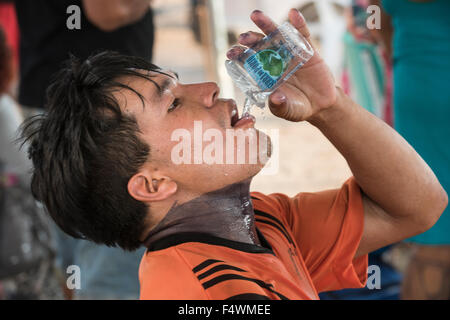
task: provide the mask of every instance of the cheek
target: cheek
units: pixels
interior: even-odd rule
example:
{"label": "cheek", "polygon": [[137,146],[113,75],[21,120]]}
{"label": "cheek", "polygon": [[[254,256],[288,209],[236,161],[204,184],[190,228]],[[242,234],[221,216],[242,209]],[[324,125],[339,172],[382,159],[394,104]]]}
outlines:
{"label": "cheek", "polygon": [[[187,166],[187,168],[182,168],[190,170],[190,166],[207,165],[222,167],[221,170],[229,170],[234,171],[245,170],[246,166],[259,165],[261,158],[261,144],[270,150],[270,143],[268,137],[259,131],[255,131],[251,140],[245,134],[243,140],[233,136],[234,130],[230,129],[232,139],[230,139],[226,129],[218,127],[216,121],[211,120],[186,120],[179,117],[173,117],[170,121],[166,121],[153,130],[149,128],[149,144],[151,147],[151,160],[159,163],[158,165],[166,167],[174,167],[180,170],[182,166]],[[227,159],[230,149],[232,149],[232,156]],[[264,155],[267,159],[267,150]]]}
{"label": "cheek", "polygon": [[141,125],[142,139],[149,145],[150,149],[150,160],[153,162],[161,162],[159,163],[167,162],[168,157],[170,160],[170,150],[175,142],[171,142],[171,137],[173,130],[171,127],[168,127],[161,123],[157,124],[155,122],[142,120],[143,125]]}

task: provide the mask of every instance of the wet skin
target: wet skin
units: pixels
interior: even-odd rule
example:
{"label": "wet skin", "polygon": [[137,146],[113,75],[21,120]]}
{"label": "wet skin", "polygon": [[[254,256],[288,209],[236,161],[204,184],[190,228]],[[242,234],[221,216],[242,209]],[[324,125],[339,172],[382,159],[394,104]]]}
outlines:
{"label": "wet skin", "polygon": [[150,246],[156,241],[164,237],[185,232],[193,232],[204,233],[229,240],[252,244],[260,244],[256,231],[254,221],[254,214],[249,191],[250,180],[246,180],[203,195],[184,204],[175,204],[163,219],[148,235],[144,242],[146,246]]}

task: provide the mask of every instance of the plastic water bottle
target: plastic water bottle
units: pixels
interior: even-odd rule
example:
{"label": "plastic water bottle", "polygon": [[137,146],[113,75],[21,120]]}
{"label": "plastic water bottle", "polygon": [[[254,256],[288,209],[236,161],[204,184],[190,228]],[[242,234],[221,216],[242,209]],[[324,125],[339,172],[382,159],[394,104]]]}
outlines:
{"label": "plastic water bottle", "polygon": [[296,71],[310,59],[314,53],[313,49],[307,41],[289,22],[285,22],[274,31],[233,59],[225,62],[226,68],[228,73],[238,87],[246,96],[244,107],[243,114],[249,113],[252,105],[264,108],[268,96],[288,79]]}

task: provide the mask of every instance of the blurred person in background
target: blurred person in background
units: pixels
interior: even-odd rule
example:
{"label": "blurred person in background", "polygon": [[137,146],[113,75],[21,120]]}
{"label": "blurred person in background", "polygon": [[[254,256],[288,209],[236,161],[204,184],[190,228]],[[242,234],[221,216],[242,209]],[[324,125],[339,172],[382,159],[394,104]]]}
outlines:
{"label": "blurred person in background", "polygon": [[0,28],[2,28],[2,47],[1,52],[0,105],[0,157],[5,165],[5,170],[23,175],[25,171],[32,167],[27,158],[26,153],[12,143],[17,129],[23,120],[20,109],[14,100],[18,69],[18,45],[19,39],[17,22],[13,2],[11,1],[0,0]]}
{"label": "blurred person in background", "polygon": [[19,51],[19,33],[16,15],[13,0],[0,0],[0,26],[2,27],[6,37],[6,42],[8,46],[11,51],[12,57],[12,63],[13,73],[12,88],[9,88],[12,93],[15,94],[15,88],[17,80],[18,69]]}
{"label": "blurred person in background", "polygon": [[369,0],[352,0],[352,5],[346,8],[345,13],[347,25],[347,30],[343,39],[345,48],[344,63],[344,67],[342,79],[346,93],[353,97],[362,106],[383,120],[389,125],[393,126],[392,93],[392,65],[390,59],[390,48],[386,48],[379,40],[379,35],[371,29],[367,27]]}
{"label": "blurred person in background", "polygon": [[[377,1],[371,0],[372,4],[379,5],[382,9],[380,39],[388,50],[393,63],[394,89],[394,127],[417,151],[430,166],[448,193],[450,189],[450,128],[449,124],[450,110],[450,23],[448,16],[450,9],[450,0],[387,0]],[[402,291],[402,299],[450,299],[450,211],[448,207],[438,221],[429,231],[406,240],[413,244],[413,255],[405,274]]]}
{"label": "blurred person in background", "polygon": [[[18,128],[23,120],[19,107],[14,100],[11,94],[14,86],[16,59],[13,48],[17,39],[14,8],[11,4],[0,3],[0,148],[0,299],[20,299],[61,298],[62,294],[53,264],[54,249],[49,246],[50,240],[49,226],[40,206],[33,199],[29,185],[30,181],[28,172],[31,168],[31,164],[26,155],[14,142]],[[5,25],[7,33],[2,32]]]}
{"label": "blurred person in background", "polygon": [[[13,2],[1,0],[0,5],[0,299],[23,298],[37,298],[39,289],[34,280],[47,271],[39,272],[40,266],[48,262],[51,252],[37,248],[39,242],[34,236],[31,225],[37,224],[36,206],[29,189],[29,177],[26,171],[32,168],[25,152],[20,150],[14,143],[16,132],[23,119],[20,109],[14,99],[14,91],[17,78],[18,52],[18,29]],[[29,251],[33,242],[33,252]]]}
{"label": "blurred person in background", "polygon": [[[153,14],[150,5],[151,0],[16,0],[15,4],[20,30],[20,79],[18,99],[27,117],[44,112],[46,89],[50,82],[53,74],[61,67],[61,63],[72,54],[84,60],[95,51],[110,50],[129,55],[143,58],[150,61],[152,57],[154,34]],[[74,264],[80,267],[81,277],[81,288],[74,291],[76,299],[138,299],[139,291],[137,278],[138,266],[143,250],[130,253],[120,249],[97,245],[91,242],[71,239],[54,227],[56,243],[58,250],[58,263],[65,276],[67,266]],[[70,298],[72,291],[66,291],[67,297]],[[69,20],[75,28],[69,28]]]}

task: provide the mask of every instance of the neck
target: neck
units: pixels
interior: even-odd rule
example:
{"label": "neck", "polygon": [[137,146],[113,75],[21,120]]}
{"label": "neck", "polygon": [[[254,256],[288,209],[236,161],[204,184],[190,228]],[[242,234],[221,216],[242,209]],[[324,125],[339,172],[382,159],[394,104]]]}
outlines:
{"label": "neck", "polygon": [[250,184],[250,180],[246,180],[206,194],[180,205],[174,205],[159,224],[148,234],[145,243],[148,246],[155,241],[167,236],[183,232],[194,232],[205,233],[222,238],[235,241],[252,244],[260,244],[259,240],[257,236],[254,221],[254,213],[249,190]]}

